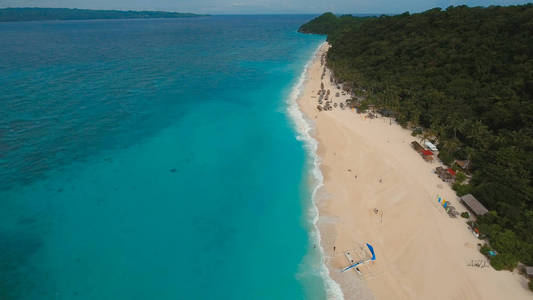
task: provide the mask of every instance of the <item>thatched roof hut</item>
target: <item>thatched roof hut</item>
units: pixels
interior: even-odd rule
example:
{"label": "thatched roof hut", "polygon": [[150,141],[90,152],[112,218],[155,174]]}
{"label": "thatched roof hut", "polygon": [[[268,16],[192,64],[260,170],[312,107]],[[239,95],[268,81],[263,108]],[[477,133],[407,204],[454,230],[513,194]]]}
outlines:
{"label": "thatched roof hut", "polygon": [[455,160],[455,164],[459,167],[464,170],[467,170],[468,169],[470,165],[470,161],[468,160]]}
{"label": "thatched roof hut", "polygon": [[488,211],[473,195],[469,194],[466,195],[460,198],[467,208],[473,212],[476,216],[480,216],[485,214],[489,212]]}

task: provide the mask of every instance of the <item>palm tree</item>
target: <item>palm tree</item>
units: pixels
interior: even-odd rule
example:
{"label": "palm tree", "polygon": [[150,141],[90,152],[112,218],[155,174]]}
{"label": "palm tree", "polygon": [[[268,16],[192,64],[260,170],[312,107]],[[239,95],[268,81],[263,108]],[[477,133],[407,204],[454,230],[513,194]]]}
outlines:
{"label": "palm tree", "polygon": [[488,127],[483,124],[480,120],[478,120],[472,123],[471,122],[465,137],[470,141],[472,147],[479,149],[487,149],[489,141],[490,134],[488,130]]}
{"label": "palm tree", "polygon": [[449,115],[447,119],[448,126],[447,127],[451,129],[453,131],[453,135],[454,139],[457,139],[457,133],[458,131],[462,132],[465,128],[466,123],[464,119],[460,118],[458,114],[456,113],[452,113],[454,114]]}

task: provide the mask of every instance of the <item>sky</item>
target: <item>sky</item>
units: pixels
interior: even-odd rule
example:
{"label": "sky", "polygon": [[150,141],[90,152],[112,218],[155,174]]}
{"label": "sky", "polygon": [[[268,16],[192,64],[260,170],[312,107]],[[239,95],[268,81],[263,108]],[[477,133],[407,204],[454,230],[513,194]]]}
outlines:
{"label": "sky", "polygon": [[469,6],[509,5],[524,4],[533,0],[465,0],[461,1],[451,0],[0,0],[0,7],[59,7],[95,9],[144,10],[156,10],[214,14],[269,14],[288,13],[315,14],[329,11],[341,14],[376,13],[401,13],[407,11],[412,13],[424,11],[431,8],[438,7],[446,8],[451,5],[461,5],[465,4]]}

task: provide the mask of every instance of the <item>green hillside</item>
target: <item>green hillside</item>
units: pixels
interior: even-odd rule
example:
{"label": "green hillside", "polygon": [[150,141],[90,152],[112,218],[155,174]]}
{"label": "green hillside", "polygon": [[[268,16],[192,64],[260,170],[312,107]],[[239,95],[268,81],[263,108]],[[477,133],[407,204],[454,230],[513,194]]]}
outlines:
{"label": "green hillside", "polygon": [[353,101],[354,105],[365,106],[372,104],[378,108],[393,111],[398,122],[404,126],[423,127],[425,136],[435,136],[439,147],[441,160],[452,166],[455,159],[472,161],[469,172],[472,176],[470,183],[453,185],[459,195],[473,193],[491,212],[478,220],[481,231],[490,238],[491,246],[500,253],[490,261],[495,268],[513,269],[518,260],[533,266],[533,21],[533,5],[503,7],[449,7],[445,11],[437,8],[422,13],[368,18],[342,17],[326,14],[302,26],[300,32],[328,34],[328,40],[332,47],[327,54],[327,64],[334,72],[336,79],[351,88],[361,98]]}
{"label": "green hillside", "polygon": [[146,18],[173,18],[196,17],[201,15],[197,15],[188,13],[165,12],[157,11],[130,11],[108,10],[69,9],[67,8],[6,8],[4,9],[0,9],[0,22],[29,21],[60,20],[74,20],[97,19],[123,19]]}

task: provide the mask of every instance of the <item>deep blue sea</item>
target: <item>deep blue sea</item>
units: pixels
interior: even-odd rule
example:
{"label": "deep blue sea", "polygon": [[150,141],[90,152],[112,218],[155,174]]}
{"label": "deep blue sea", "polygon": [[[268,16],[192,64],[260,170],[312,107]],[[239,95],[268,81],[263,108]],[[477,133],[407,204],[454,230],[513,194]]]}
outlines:
{"label": "deep blue sea", "polygon": [[215,16],[181,19],[64,21],[9,23],[0,24],[0,299],[326,299],[326,287],[321,274],[320,254],[313,238],[310,216],[309,157],[287,111],[287,101],[305,66],[324,37],[298,34],[296,29],[313,16]]}

